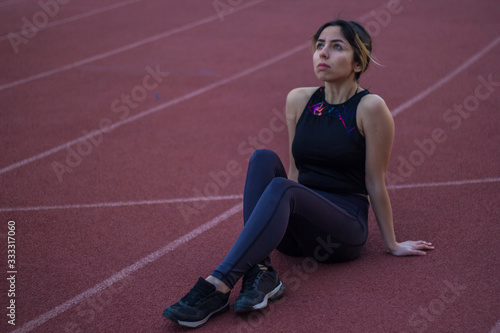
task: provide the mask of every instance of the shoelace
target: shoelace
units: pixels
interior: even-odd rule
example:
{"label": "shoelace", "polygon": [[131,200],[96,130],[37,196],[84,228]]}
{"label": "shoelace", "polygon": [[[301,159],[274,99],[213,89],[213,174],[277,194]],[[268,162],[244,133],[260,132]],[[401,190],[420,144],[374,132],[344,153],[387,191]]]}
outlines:
{"label": "shoelace", "polygon": [[196,304],[196,303],[200,301],[200,299],[206,295],[203,290],[199,288],[195,285],[190,291],[190,292],[183,297],[182,300],[186,304],[191,306]]}
{"label": "shoelace", "polygon": [[260,282],[260,277],[264,274],[265,270],[258,269],[254,269],[247,275],[249,276],[245,276],[243,283],[244,289],[243,287],[244,291],[246,291],[251,290],[257,287],[259,280]]}

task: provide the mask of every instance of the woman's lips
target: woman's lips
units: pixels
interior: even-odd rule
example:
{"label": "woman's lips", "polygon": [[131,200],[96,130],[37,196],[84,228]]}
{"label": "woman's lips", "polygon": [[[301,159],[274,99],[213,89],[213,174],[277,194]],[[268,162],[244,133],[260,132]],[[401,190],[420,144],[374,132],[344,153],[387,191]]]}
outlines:
{"label": "woman's lips", "polygon": [[317,65],[317,68],[320,69],[329,69],[330,67],[329,65],[322,63],[321,63]]}

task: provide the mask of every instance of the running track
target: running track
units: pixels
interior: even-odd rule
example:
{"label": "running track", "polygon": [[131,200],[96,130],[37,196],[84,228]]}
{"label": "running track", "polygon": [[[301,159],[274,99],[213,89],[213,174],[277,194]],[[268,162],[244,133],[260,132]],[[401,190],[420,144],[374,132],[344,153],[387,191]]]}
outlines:
{"label": "running track", "polygon": [[[286,93],[294,87],[319,85],[313,74],[308,40],[320,24],[337,16],[363,21],[374,36],[375,55],[382,66],[373,65],[361,80],[363,86],[384,97],[396,118],[396,136],[388,178],[398,240],[423,238],[437,245],[425,258],[398,258],[385,254],[374,218],[370,216],[371,235],[362,257],[353,263],[326,266],[274,253],[272,259],[288,289],[285,297],[264,311],[242,317],[230,312],[213,319],[199,332],[500,332],[499,260],[496,253],[500,214],[497,207],[500,187],[498,112],[499,106],[500,4],[496,1],[355,1],[212,1],[105,0],[71,1],[43,10],[35,0],[0,1],[1,76],[0,81],[2,150],[0,165],[1,197],[0,203],[2,263],[0,332],[153,332],[186,331],[161,317],[162,309],[184,295],[200,275],[205,277],[222,260],[241,228],[241,196],[248,157],[257,146],[276,150],[287,165],[287,136],[282,119]],[[9,221],[15,221],[15,297],[8,296],[7,242]],[[16,306],[15,326],[8,324],[7,308],[12,298]],[[40,30],[22,35],[23,26],[36,20]],[[230,299],[238,295],[239,283]]]}

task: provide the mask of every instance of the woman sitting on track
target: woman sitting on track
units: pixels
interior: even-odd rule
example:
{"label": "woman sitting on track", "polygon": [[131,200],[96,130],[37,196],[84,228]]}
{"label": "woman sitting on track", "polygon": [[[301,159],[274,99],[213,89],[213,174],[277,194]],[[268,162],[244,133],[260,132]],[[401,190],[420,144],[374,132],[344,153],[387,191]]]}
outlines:
{"label": "woman sitting on track", "polygon": [[393,226],[392,210],[384,179],[389,161],[394,134],[394,121],[383,99],[360,87],[358,79],[367,68],[371,59],[371,38],[365,29],[357,22],[338,20],[322,25],[313,37],[314,49],[313,62],[316,75],[325,85],[319,88],[300,88],[292,90],[287,96],[286,109],[290,143],[290,164],[288,177],[278,156],[270,150],[257,150],[250,159],[244,191],[244,228],[227,256],[207,279],[200,278],[192,290],[178,302],[164,310],[164,317],[184,326],[200,327],[212,316],[229,310],[229,294],[239,278],[243,276],[241,292],[233,307],[235,312],[244,312],[264,308],[269,300],[278,299],[286,289],[270,264],[269,254],[275,249],[287,255],[310,257],[319,262],[340,262],[358,258],[367,238],[369,198],[387,251],[396,256],[423,255],[434,246],[424,241],[396,242]]}

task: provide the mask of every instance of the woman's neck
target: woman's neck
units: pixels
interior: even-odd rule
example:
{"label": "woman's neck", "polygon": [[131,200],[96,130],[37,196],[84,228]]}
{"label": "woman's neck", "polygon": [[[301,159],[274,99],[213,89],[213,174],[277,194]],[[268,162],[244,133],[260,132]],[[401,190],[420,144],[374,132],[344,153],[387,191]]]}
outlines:
{"label": "woman's neck", "polygon": [[339,84],[329,82],[325,82],[325,99],[327,103],[332,104],[340,104],[346,102],[350,98],[356,94],[359,88],[359,84],[356,80],[352,82]]}

